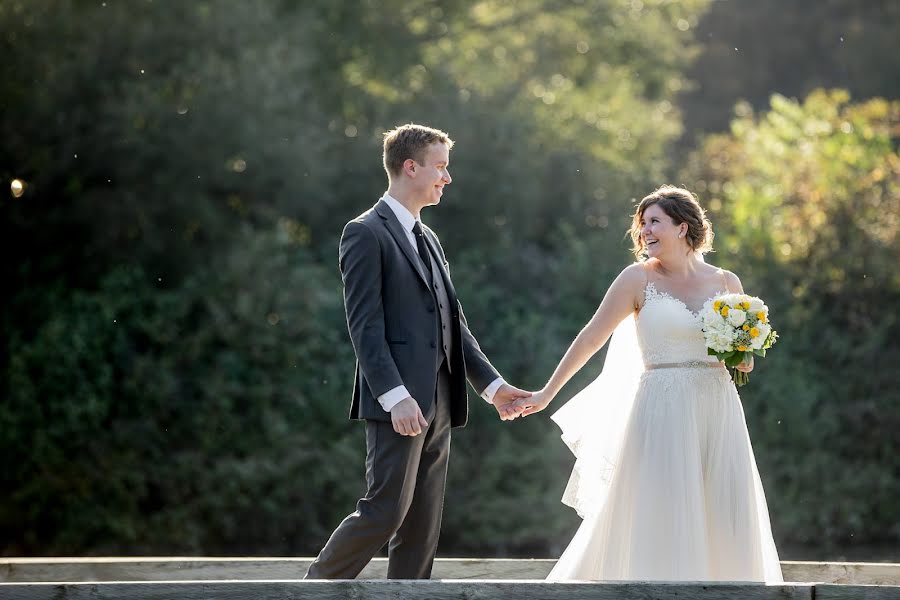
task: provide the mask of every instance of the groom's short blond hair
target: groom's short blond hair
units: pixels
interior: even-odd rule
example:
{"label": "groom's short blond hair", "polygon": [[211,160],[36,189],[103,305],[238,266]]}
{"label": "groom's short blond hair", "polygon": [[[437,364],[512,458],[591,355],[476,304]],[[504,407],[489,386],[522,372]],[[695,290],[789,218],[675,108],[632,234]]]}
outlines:
{"label": "groom's short blond hair", "polygon": [[394,128],[384,133],[383,152],[383,159],[384,167],[389,177],[396,176],[401,173],[404,161],[411,158],[420,164],[424,163],[426,149],[433,144],[439,142],[445,144],[450,150],[454,143],[445,132],[437,129],[412,123],[408,123]]}

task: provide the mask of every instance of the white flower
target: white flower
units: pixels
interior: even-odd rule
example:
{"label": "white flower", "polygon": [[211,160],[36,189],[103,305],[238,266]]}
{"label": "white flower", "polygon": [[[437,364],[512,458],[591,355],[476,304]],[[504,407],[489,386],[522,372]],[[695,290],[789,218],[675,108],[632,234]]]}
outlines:
{"label": "white flower", "polygon": [[734,305],[745,302],[749,302],[750,297],[745,294],[736,294],[731,295],[732,298],[730,302],[733,306]]}
{"label": "white flower", "polygon": [[758,312],[762,310],[767,310],[766,306],[760,298],[756,297],[752,297],[750,300],[750,311],[754,313]]}
{"label": "white flower", "polygon": [[713,309],[712,306],[705,306],[701,313],[701,317],[703,322],[705,326],[710,327],[723,322],[723,319],[720,314]]}
{"label": "white flower", "polygon": [[732,350],[733,348],[732,340],[728,336],[724,336],[720,334],[713,334],[708,341],[709,347],[718,352],[727,352]]}
{"label": "white flower", "polygon": [[737,309],[733,309],[729,311],[727,319],[730,324],[736,327],[741,326],[745,322],[746,318],[746,314],[743,310]]}
{"label": "white flower", "polygon": [[[733,349],[733,344],[736,333],[736,330],[725,322],[720,316],[716,316],[704,323],[704,334],[706,341],[708,347],[718,352],[726,352]],[[712,313],[714,316],[718,313]]]}

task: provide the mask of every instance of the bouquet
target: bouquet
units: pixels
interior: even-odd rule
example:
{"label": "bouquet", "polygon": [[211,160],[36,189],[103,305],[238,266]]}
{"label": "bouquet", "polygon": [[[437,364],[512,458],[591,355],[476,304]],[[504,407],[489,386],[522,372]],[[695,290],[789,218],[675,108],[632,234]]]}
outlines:
{"label": "bouquet", "polygon": [[769,323],[768,308],[761,299],[743,294],[725,294],[711,299],[706,302],[701,312],[703,330],[707,346],[707,354],[715,356],[724,362],[737,386],[747,384],[749,376],[735,368],[743,362],[749,362],[754,354],[764,357],[767,349],[773,345],[777,338],[777,333]]}

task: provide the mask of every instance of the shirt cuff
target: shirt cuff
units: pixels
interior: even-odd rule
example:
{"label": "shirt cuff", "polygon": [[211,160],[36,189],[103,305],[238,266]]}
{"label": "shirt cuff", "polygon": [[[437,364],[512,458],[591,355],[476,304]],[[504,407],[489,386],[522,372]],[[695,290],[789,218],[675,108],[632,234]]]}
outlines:
{"label": "shirt cuff", "polygon": [[401,401],[410,396],[406,386],[402,385],[396,387],[381,395],[377,399],[384,410],[388,412],[397,404]]}
{"label": "shirt cuff", "polygon": [[485,388],[481,394],[481,397],[490,404],[493,404],[493,400],[494,396],[499,388],[506,383],[502,377],[498,377]]}

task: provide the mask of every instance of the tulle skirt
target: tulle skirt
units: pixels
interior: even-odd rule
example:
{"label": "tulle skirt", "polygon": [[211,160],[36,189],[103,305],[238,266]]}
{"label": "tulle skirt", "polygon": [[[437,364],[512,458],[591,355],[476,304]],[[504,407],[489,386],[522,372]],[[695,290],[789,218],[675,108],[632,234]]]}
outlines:
{"label": "tulle skirt", "polygon": [[[621,432],[611,431],[603,400],[593,396],[590,386],[553,416],[578,459],[564,501],[576,507],[584,521],[548,578],[556,580],[743,581],[782,582],[780,566],[771,531],[767,507],[738,394],[724,368],[687,368],[649,370],[640,376],[629,412],[622,419]],[[595,439],[598,434],[620,439]]]}

